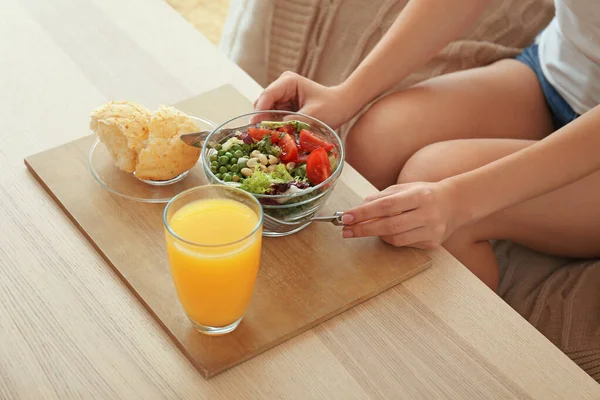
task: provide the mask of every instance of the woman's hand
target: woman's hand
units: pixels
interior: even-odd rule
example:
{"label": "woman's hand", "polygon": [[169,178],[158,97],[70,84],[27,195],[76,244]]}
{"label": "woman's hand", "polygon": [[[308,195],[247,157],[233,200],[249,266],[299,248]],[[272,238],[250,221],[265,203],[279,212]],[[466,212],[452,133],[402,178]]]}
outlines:
{"label": "woman's hand", "polygon": [[406,246],[427,249],[438,247],[460,226],[466,222],[460,220],[460,211],[456,191],[451,183],[447,181],[443,181],[436,183],[415,183],[394,185],[375,195],[366,198],[364,203],[344,213],[342,220],[346,225],[343,229],[343,236],[347,238],[371,236],[379,236],[385,241],[395,246]]}
{"label": "woman's hand", "polygon": [[[282,110],[299,112],[313,117],[336,129],[349,120],[356,114],[361,106],[353,105],[353,95],[347,89],[340,86],[326,87],[292,72],[285,72],[275,81],[268,86],[254,103],[255,110]],[[260,115],[254,118],[260,120]]]}

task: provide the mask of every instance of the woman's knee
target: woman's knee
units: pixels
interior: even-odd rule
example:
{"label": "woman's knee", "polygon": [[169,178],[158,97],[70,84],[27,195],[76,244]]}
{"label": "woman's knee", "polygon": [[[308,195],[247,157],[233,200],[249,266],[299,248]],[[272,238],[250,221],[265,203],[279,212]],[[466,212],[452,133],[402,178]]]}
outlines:
{"label": "woman's knee", "polygon": [[424,147],[413,154],[405,164],[398,178],[398,183],[420,182],[436,182],[455,175],[470,171],[520,150],[536,142],[535,141],[508,139],[453,139],[434,143]]}
{"label": "woman's knee", "polygon": [[[381,146],[382,144],[395,145],[405,139],[409,139],[418,134],[419,125],[425,118],[427,111],[427,99],[418,93],[417,88],[410,88],[403,91],[391,94],[382,98],[376,102],[358,119],[349,132],[347,139],[347,146],[353,150],[354,144],[362,146],[366,143],[370,143]],[[382,143],[382,139],[386,139],[390,142]],[[399,152],[402,148],[394,146]],[[393,144],[390,139],[393,139]]]}
{"label": "woman's knee", "polygon": [[451,176],[453,158],[450,153],[452,147],[450,142],[439,142],[424,147],[412,155],[405,164],[400,173],[398,179],[398,183],[425,182],[437,182]]}
{"label": "woman's knee", "polygon": [[375,186],[381,189],[394,184],[404,164],[416,149],[412,143],[419,134],[414,123],[422,112],[410,100],[410,96],[403,93],[398,93],[386,97],[373,104],[357,121],[348,134],[345,145],[347,161]]}

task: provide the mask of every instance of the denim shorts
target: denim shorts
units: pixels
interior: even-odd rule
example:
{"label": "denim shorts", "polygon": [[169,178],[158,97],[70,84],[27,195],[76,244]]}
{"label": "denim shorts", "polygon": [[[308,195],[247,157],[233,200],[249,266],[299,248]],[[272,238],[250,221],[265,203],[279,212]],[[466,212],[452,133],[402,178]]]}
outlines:
{"label": "denim shorts", "polygon": [[536,75],[538,79],[548,107],[551,113],[555,130],[559,129],[576,119],[579,116],[557,91],[545,77],[541,68],[538,51],[538,43],[533,43],[515,58],[519,61],[530,67]]}

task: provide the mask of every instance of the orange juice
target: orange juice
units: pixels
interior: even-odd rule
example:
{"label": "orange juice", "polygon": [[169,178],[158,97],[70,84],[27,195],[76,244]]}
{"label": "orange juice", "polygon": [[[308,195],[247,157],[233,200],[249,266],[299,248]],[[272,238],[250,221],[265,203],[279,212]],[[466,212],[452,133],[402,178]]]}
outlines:
{"label": "orange juice", "polygon": [[191,202],[183,206],[172,215],[168,222],[171,228],[180,238],[195,244],[183,242],[167,232],[167,249],[173,277],[180,301],[188,316],[195,322],[205,326],[220,327],[232,324],[243,316],[251,298],[259,266],[262,236],[262,228],[249,236],[259,223],[259,216],[249,207],[239,202],[228,199],[204,199]]}

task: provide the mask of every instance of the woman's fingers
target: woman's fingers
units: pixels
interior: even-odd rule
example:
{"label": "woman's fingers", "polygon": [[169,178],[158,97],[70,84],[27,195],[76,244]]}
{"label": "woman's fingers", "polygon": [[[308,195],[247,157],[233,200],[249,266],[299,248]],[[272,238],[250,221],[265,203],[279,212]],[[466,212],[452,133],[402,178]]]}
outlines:
{"label": "woman's fingers", "polygon": [[396,246],[408,246],[428,249],[437,247],[443,243],[456,228],[456,224],[452,219],[457,202],[452,191],[448,191],[446,186],[440,183],[413,183],[404,185],[395,185],[366,200],[367,202],[348,211],[342,217],[342,221],[346,225],[343,229],[343,237],[379,236],[384,240]]}
{"label": "woman's fingers", "polygon": [[409,211],[409,212],[360,223],[347,226],[343,230],[343,236],[346,238],[376,236],[387,236],[394,235],[409,231],[423,226],[423,220],[417,211]]}
{"label": "woman's fingers", "polygon": [[298,87],[300,82],[303,78],[301,76],[291,72],[285,72],[276,80],[269,85],[261,94],[254,104],[256,110],[266,110],[275,109],[277,105],[290,105],[295,104],[297,108]]}
{"label": "woman's fingers", "polygon": [[383,190],[376,193],[372,195],[368,196],[363,200],[363,204],[368,203],[381,198],[386,197],[391,195],[402,191],[406,189],[405,185],[392,185]]}
{"label": "woman's fingers", "polygon": [[362,204],[344,213],[342,220],[345,225],[350,225],[374,219],[392,216],[404,212],[412,210],[418,207],[418,199],[408,191],[400,191],[402,192],[392,194],[378,198],[370,202]]}
{"label": "woman's fingers", "polygon": [[[254,109],[258,111],[267,110],[275,110],[298,111],[299,107],[298,101],[300,86],[303,82],[304,78],[297,74],[290,72],[284,72],[277,80],[273,82],[265,89],[254,103]],[[266,113],[254,115],[251,119],[251,123],[256,123],[266,119],[273,119]]]}
{"label": "woman's fingers", "polygon": [[[347,93],[342,93],[338,87],[327,87],[302,76],[288,71],[284,73],[275,81],[267,87],[254,103],[255,111],[265,111],[251,118],[252,123],[270,119],[281,120],[281,114],[269,115],[268,110],[282,110],[300,113],[320,120],[335,129],[350,119],[354,111],[348,107],[349,102]],[[293,115],[294,119],[301,119],[300,115]],[[313,120],[308,121],[313,124]]]}
{"label": "woman's fingers", "polygon": [[390,244],[397,247],[414,247],[422,249],[429,249],[435,247],[430,240],[430,234],[426,228],[421,227],[409,231],[394,235],[381,236],[381,239]]}

